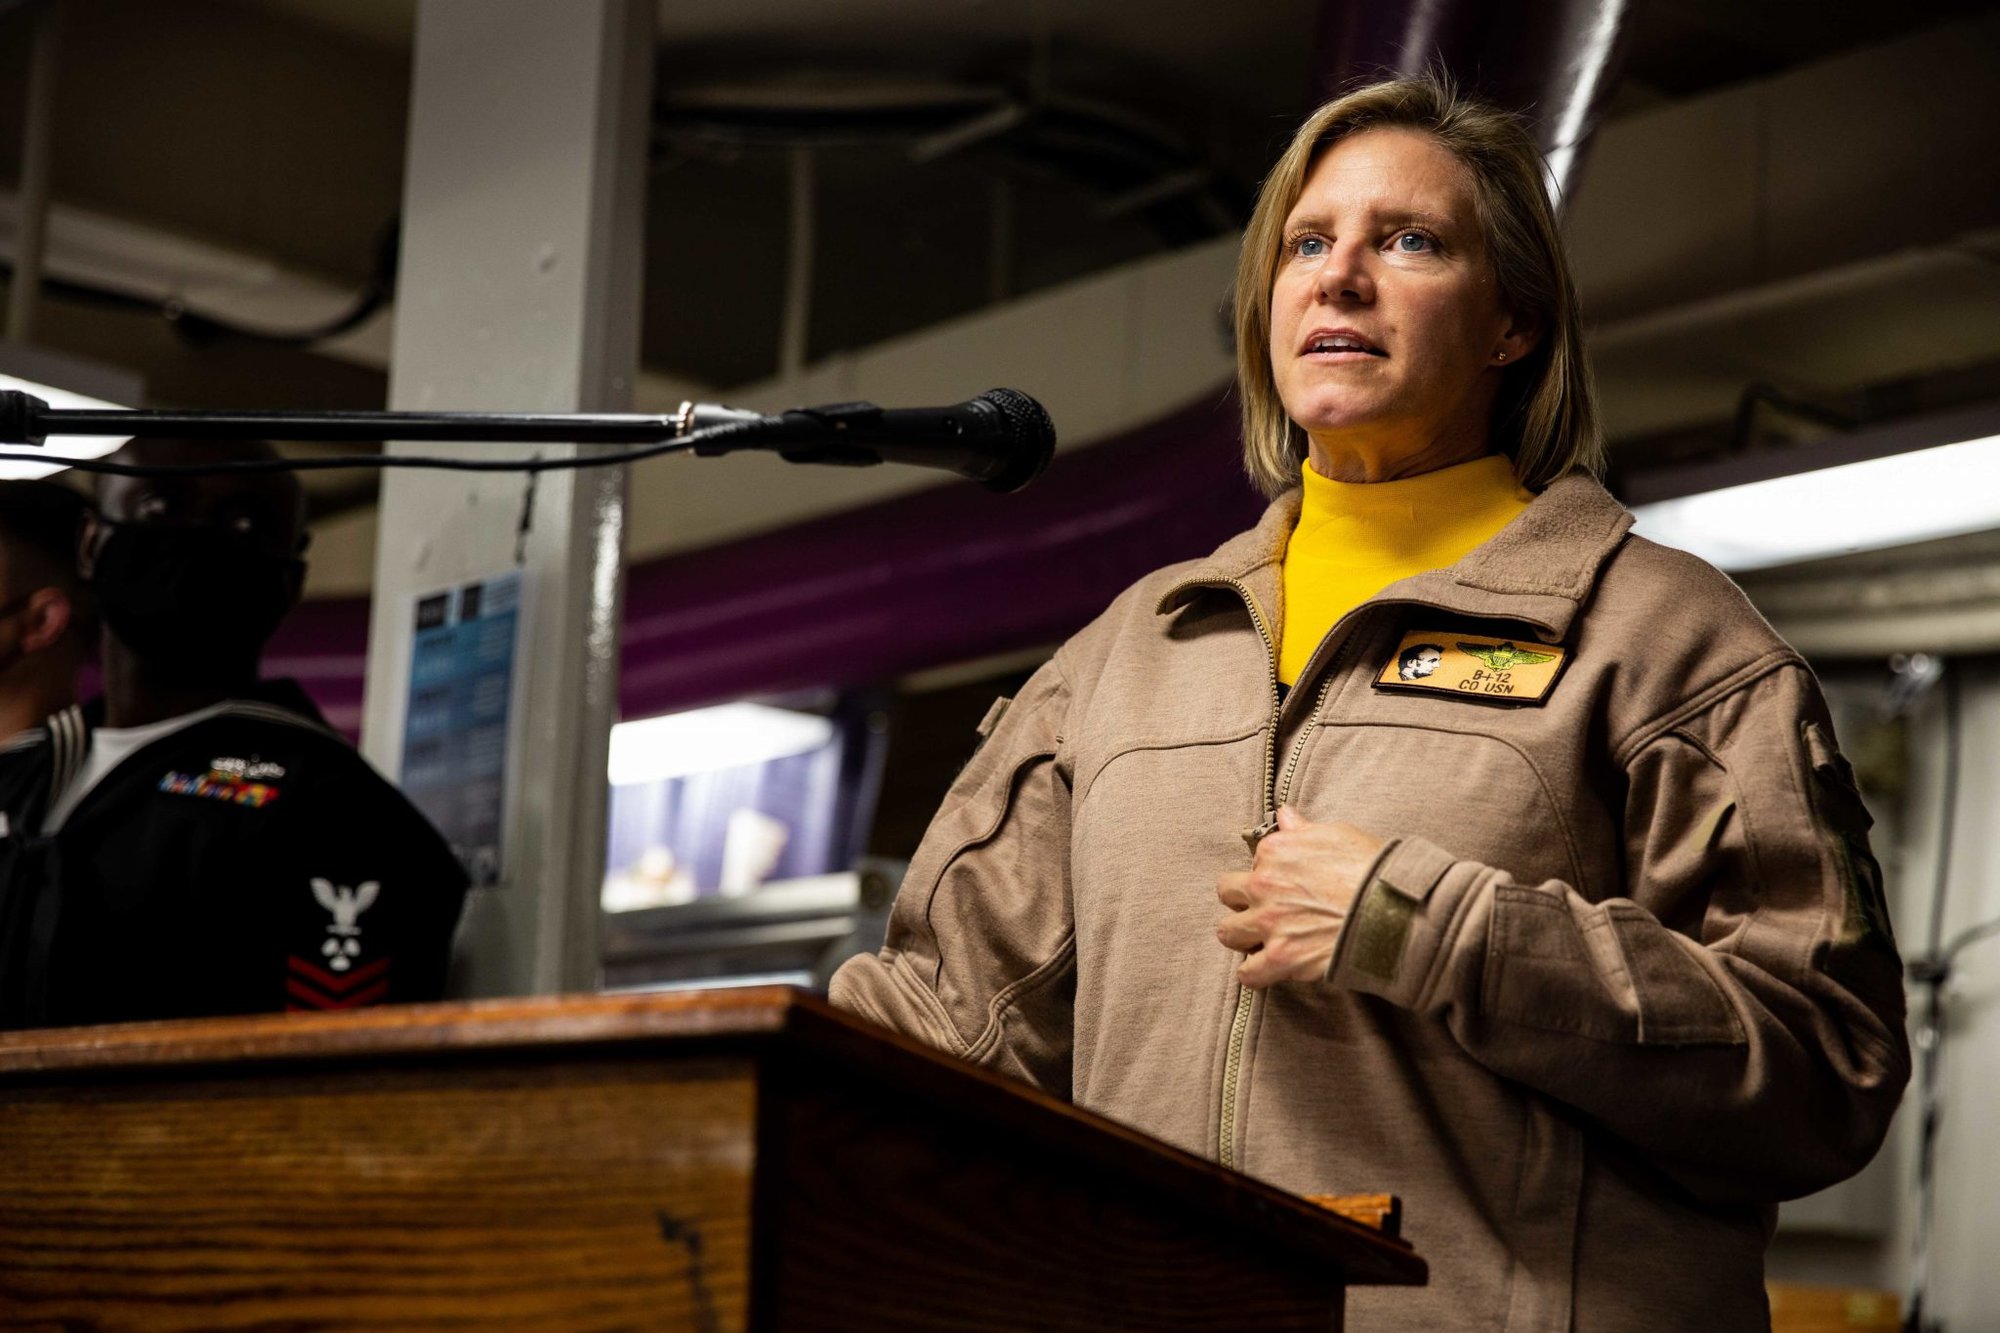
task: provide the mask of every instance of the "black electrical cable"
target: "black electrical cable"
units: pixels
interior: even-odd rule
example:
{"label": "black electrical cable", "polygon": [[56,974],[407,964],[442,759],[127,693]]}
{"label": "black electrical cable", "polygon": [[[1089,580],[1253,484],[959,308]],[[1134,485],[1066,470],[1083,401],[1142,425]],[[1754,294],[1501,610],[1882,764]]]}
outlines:
{"label": "black electrical cable", "polygon": [[694,450],[695,446],[749,434],[758,423],[750,422],[714,427],[658,443],[603,452],[556,458],[533,457],[519,460],[477,459],[408,455],[340,455],[316,458],[263,458],[180,464],[145,464],[119,463],[99,458],[73,458],[25,449],[0,449],[0,462],[22,461],[73,469],[82,473],[143,478],[201,475],[385,469],[415,469],[465,472],[534,474],[621,465]]}
{"label": "black electrical cable", "polygon": [[1994,918],[1980,924],[1961,931],[1942,952],[1946,960],[1953,960],[1969,946],[1989,937],[2000,935],[2000,918]]}
{"label": "black electrical cable", "polygon": [[[399,258],[400,219],[389,222],[378,239],[375,258],[369,278],[345,311],[320,325],[299,329],[259,328],[195,309],[178,297],[153,297],[44,273],[40,290],[43,298],[160,318],[184,341],[198,345],[229,338],[308,349],[360,326],[388,306],[393,294]],[[11,261],[0,259],[0,276],[12,280],[15,270]]]}
{"label": "black electrical cable", "polygon": [[400,252],[400,219],[392,219],[377,238],[375,258],[365,286],[344,312],[317,326],[289,330],[248,325],[221,316],[198,312],[176,298],[159,303],[156,309],[180,337],[195,343],[231,338],[261,342],[269,345],[310,348],[357,328],[388,306],[394,295]]}

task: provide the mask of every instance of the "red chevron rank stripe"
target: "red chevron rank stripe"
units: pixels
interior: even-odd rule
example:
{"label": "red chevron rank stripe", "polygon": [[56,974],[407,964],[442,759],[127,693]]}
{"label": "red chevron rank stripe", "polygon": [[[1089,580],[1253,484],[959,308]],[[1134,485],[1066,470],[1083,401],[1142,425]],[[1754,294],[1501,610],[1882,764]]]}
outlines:
{"label": "red chevron rank stripe", "polygon": [[385,957],[355,968],[344,974],[331,972],[298,955],[290,955],[287,960],[289,973],[286,984],[287,1012],[345,1010],[379,1002],[388,995],[390,984],[387,974],[391,959]]}

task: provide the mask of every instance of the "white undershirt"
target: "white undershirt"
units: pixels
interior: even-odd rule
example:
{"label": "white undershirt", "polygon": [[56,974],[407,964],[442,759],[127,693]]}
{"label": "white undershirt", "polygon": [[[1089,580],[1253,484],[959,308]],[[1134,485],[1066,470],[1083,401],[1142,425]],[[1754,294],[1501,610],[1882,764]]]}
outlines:
{"label": "white undershirt", "polygon": [[99,727],[92,732],[89,745],[76,775],[45,815],[42,828],[44,835],[56,832],[86,795],[125,760],[141,748],[220,712],[225,705],[218,704],[193,712],[153,723],[124,728]]}

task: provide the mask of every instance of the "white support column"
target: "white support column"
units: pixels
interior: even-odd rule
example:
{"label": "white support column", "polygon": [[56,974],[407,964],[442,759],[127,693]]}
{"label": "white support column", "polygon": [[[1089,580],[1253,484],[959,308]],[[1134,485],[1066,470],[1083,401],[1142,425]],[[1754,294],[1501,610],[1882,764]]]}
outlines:
{"label": "white support column", "polygon": [[[654,49],[653,0],[421,0],[417,20],[390,399],[392,409],[617,410],[628,408],[638,362],[641,228]],[[500,995],[594,988],[598,974],[597,908],[605,845],[606,752],[615,706],[626,478],[623,467],[541,475],[387,471],[383,477],[363,751],[389,774],[400,768],[414,597],[519,568],[524,576],[524,615],[502,882],[470,900],[451,987],[459,995]],[[460,446],[468,456],[522,456],[527,445]],[[579,453],[579,446],[539,446],[544,455]],[[393,446],[396,453],[440,452],[437,446]]]}

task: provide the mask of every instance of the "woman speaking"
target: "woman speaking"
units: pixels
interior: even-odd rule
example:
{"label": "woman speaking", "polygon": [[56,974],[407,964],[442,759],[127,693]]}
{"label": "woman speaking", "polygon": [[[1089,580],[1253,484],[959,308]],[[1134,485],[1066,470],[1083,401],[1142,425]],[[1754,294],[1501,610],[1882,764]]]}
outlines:
{"label": "woman speaking", "polygon": [[1225,1164],[1300,1193],[1397,1192],[1432,1275],[1428,1288],[1352,1293],[1358,1328],[1660,1330],[1765,1328],[1762,1255],[1777,1203],[1852,1174],[1878,1146],[1909,1070],[1899,966],[1857,796],[1811,672],[1722,575],[1696,558],[1629,535],[1630,515],[1593,479],[1602,455],[1573,289],[1532,141],[1519,120],[1423,79],[1363,87],[1311,115],[1265,183],[1244,240],[1235,294],[1239,384],[1248,470],[1274,499],[1260,523],[1202,560],[1154,573],[1123,594],[982,724],[984,740],[922,840],[880,955],[852,960],[833,980],[835,1003]]}

